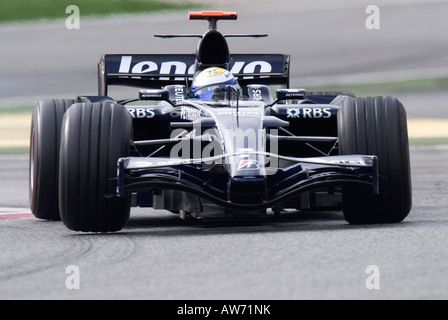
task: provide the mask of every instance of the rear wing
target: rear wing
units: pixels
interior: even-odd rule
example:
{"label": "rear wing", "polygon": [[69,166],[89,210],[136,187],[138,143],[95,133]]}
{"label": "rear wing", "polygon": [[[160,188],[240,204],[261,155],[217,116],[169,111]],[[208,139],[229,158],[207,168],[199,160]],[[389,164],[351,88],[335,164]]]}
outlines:
{"label": "rear wing", "polygon": [[[108,87],[112,85],[138,87],[152,89],[157,89],[167,85],[178,84],[182,84],[190,87],[195,72],[196,62],[196,54],[150,54],[146,55],[120,54],[111,54],[109,55],[103,55],[98,66],[98,92],[100,96],[107,96]],[[229,70],[234,74],[241,86],[252,84],[279,85],[283,87],[289,88],[289,66],[290,56],[281,54],[232,54],[230,58]]]}

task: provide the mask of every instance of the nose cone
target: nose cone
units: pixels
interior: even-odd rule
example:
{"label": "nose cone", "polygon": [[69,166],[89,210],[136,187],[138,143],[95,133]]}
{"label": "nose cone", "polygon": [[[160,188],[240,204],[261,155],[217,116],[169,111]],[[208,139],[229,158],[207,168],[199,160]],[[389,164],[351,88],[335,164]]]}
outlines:
{"label": "nose cone", "polygon": [[243,204],[260,204],[267,199],[267,191],[266,176],[236,176],[231,178],[229,188],[229,200],[234,203]]}

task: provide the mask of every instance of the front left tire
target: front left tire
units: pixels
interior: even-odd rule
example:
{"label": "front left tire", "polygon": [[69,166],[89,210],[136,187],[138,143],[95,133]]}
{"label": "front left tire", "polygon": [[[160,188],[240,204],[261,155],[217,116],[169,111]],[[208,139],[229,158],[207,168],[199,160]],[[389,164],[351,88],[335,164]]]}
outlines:
{"label": "front left tire", "polygon": [[341,155],[359,154],[374,155],[378,156],[379,184],[379,195],[372,195],[372,190],[353,187],[343,188],[343,208],[345,220],[352,224],[395,223],[400,222],[407,217],[412,207],[412,193],[409,148],[406,112],[400,101],[392,97],[369,97],[346,100],[343,104],[338,113],[339,150]]}

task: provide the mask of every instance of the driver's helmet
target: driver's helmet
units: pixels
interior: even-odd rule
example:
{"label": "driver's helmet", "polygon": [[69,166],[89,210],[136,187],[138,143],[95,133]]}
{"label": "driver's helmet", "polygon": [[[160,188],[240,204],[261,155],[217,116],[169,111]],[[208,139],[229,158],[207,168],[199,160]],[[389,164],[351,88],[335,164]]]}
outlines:
{"label": "driver's helmet", "polygon": [[238,83],[235,77],[228,70],[218,67],[209,67],[202,71],[197,75],[193,81],[191,90],[190,97],[205,100],[211,100],[213,94],[216,89],[230,86],[234,88],[238,93],[241,93],[241,88]]}

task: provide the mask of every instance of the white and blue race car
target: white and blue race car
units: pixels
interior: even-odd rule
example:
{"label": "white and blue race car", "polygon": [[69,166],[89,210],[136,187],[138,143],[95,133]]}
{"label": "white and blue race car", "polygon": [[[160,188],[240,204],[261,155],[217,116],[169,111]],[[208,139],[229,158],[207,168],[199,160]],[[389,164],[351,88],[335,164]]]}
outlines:
{"label": "white and blue race car", "polygon": [[[345,92],[308,92],[304,89],[289,89],[289,56],[282,54],[229,54],[227,37],[264,37],[260,34],[223,34],[217,30],[217,21],[223,19],[237,19],[235,12],[206,11],[189,13],[189,18],[209,20],[209,29],[203,34],[157,35],[164,38],[199,37],[196,54],[125,54],[103,55],[98,66],[99,96],[82,96],[75,99],[59,99],[39,101],[32,116],[30,152],[30,207],[37,218],[63,221],[70,230],[99,232],[118,231],[124,227],[129,217],[131,207],[146,207],[170,211],[182,217],[218,217],[279,215],[286,210],[342,210],[345,220],[353,224],[401,222],[411,210],[411,186],[406,114],[402,104],[394,97],[372,97],[360,98]],[[107,94],[112,85],[131,86],[140,89],[134,98],[118,101]]]}

